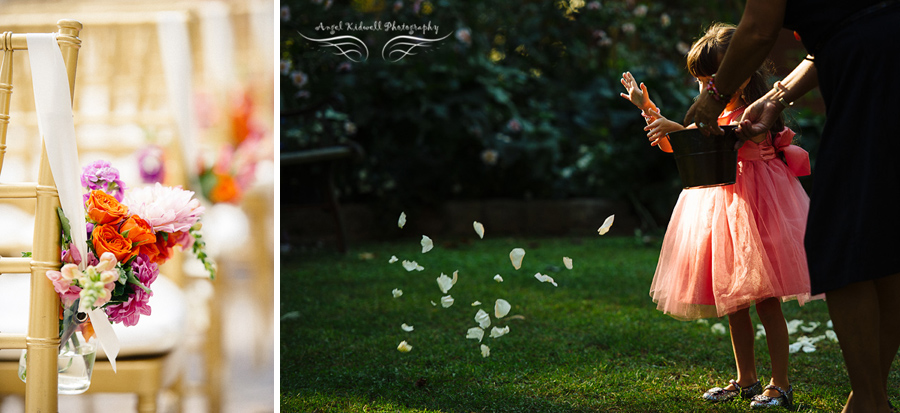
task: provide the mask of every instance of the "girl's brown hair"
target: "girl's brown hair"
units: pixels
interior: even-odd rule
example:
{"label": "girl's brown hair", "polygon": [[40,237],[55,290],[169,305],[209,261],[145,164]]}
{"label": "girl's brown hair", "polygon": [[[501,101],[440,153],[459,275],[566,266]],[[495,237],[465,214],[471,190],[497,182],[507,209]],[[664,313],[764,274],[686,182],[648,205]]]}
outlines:
{"label": "girl's brown hair", "polygon": [[[713,23],[701,38],[694,43],[687,55],[687,69],[695,78],[712,76],[718,71],[720,62],[726,51],[736,28],[734,25],[723,23]],[[766,81],[771,75],[771,61],[766,60],[751,77],[749,82],[743,89],[742,98],[746,104],[752,103],[767,93],[768,89]],[[774,133],[780,132],[785,126],[783,117],[779,116],[770,130]]]}

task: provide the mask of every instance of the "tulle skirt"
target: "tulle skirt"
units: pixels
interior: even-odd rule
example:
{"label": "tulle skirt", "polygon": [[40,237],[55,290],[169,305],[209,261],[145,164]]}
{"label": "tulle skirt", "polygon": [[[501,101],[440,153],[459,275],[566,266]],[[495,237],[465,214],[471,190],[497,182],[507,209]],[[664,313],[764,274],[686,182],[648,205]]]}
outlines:
{"label": "tulle skirt", "polygon": [[650,293],[659,310],[678,319],[687,320],[724,316],[768,298],[777,297],[784,301],[797,299],[801,305],[810,300],[810,281],[803,241],[810,199],[797,179],[780,159],[767,160],[740,160],[735,185],[683,190],[674,209],[664,239]]}

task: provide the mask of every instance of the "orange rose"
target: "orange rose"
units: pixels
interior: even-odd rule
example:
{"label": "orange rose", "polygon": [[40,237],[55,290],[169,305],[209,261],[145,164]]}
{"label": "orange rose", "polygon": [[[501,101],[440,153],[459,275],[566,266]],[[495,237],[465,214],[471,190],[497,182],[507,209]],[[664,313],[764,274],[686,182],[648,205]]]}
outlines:
{"label": "orange rose", "polygon": [[126,216],[128,211],[126,206],[121,204],[112,196],[100,190],[93,190],[90,194],[89,198],[85,204],[89,218],[94,222],[101,225],[105,224],[118,223]]}
{"label": "orange rose", "polygon": [[152,228],[149,223],[148,223],[137,215],[132,215],[124,220],[119,228],[120,233],[125,237],[132,241],[132,246],[135,247],[148,243],[156,243],[156,235],[153,233]]}
{"label": "orange rose", "polygon": [[240,190],[234,177],[227,174],[214,173],[216,181],[216,183],[210,191],[209,199],[214,203],[225,202],[230,202],[234,203],[240,201]]}
{"label": "orange rose", "polygon": [[92,242],[95,252],[99,256],[106,252],[110,252],[114,254],[118,262],[123,263],[130,259],[137,254],[137,250],[133,248],[132,241],[124,237],[111,225],[98,225],[94,227],[92,234]]}

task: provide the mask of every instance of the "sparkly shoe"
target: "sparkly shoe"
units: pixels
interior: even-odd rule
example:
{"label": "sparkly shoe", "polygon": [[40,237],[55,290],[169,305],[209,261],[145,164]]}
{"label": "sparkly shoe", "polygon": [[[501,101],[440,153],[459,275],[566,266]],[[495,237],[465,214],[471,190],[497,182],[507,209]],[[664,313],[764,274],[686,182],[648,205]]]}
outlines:
{"label": "sparkly shoe", "polygon": [[759,381],[758,381],[751,385],[742,388],[737,382],[736,380],[730,380],[730,382],[736,389],[732,390],[728,390],[718,387],[713,388],[704,393],[702,397],[707,400],[713,402],[719,402],[728,401],[739,395],[743,399],[749,399],[762,393],[763,389]]}
{"label": "sparkly shoe", "polygon": [[791,385],[786,391],[777,386],[769,385],[765,387],[766,390],[771,389],[778,391],[781,395],[777,397],[771,397],[760,394],[753,397],[750,404],[752,408],[765,408],[777,406],[780,406],[790,410],[793,405],[793,390]]}

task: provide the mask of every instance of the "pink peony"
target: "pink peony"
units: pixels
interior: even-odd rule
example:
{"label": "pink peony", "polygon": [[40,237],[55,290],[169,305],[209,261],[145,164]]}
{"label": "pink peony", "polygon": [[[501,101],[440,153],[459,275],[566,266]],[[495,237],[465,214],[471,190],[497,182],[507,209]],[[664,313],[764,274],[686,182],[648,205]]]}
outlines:
{"label": "pink peony", "polygon": [[199,219],[204,210],[199,201],[193,198],[194,192],[185,190],[179,187],[169,187],[157,184],[133,190],[125,196],[123,204],[129,207],[129,213],[138,215],[150,224],[154,232],[161,231],[171,233],[179,231],[188,231]]}

